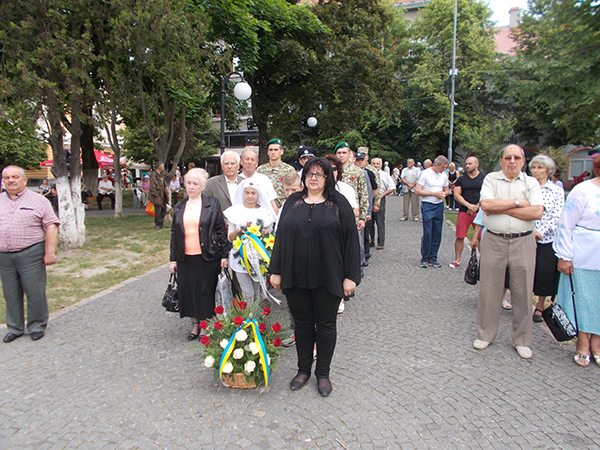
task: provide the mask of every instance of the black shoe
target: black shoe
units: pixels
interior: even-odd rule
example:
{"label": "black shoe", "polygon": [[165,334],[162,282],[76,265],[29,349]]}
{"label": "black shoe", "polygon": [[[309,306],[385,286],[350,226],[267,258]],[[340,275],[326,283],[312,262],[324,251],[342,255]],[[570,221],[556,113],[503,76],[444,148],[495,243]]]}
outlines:
{"label": "black shoe", "polygon": [[362,264],[363,267],[368,267],[369,265],[368,260],[365,260]]}
{"label": "black shoe", "polygon": [[310,378],[310,375],[305,374],[301,373],[299,373],[291,380],[290,385],[291,390],[296,391],[300,389],[307,383]]}
{"label": "black shoe", "polygon": [[32,340],[35,341],[39,340],[44,337],[44,331],[39,331],[37,332],[32,332],[31,335],[30,334]]}
{"label": "black shoe", "polygon": [[196,340],[199,336],[200,333],[199,332],[194,334],[190,332],[187,336],[187,340],[191,341]]}
{"label": "black shoe", "polygon": [[170,227],[168,226],[162,226],[162,228],[166,229],[170,229]]}
{"label": "black shoe", "polygon": [[10,343],[12,342],[19,337],[23,335],[18,335],[14,333],[8,333],[4,336],[3,341],[5,343]]}
{"label": "black shoe", "polygon": [[536,314],[535,313],[539,311],[540,313],[543,312],[543,311],[537,308],[536,308],[534,314],[533,315],[533,322],[538,323],[544,322],[544,320],[541,314],[540,315]]}
{"label": "black shoe", "polygon": [[370,242],[369,245],[370,247],[374,247],[375,245],[375,243],[374,242]]}
{"label": "black shoe", "polygon": [[330,380],[327,378],[320,378],[322,379],[318,379],[318,390],[319,394],[323,397],[327,397],[332,391],[332,386]]}
{"label": "black shoe", "polygon": [[162,228],[158,225],[156,225],[155,228],[155,230],[159,230]]}

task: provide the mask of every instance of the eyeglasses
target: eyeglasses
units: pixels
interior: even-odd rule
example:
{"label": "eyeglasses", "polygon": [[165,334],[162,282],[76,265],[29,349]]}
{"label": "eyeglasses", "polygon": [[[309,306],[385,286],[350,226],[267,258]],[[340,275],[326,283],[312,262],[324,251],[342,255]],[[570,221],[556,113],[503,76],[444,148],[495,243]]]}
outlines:
{"label": "eyeglasses", "polygon": [[318,179],[322,179],[326,177],[326,175],[322,173],[307,173],[306,176],[307,179],[315,178]]}
{"label": "eyeglasses", "polygon": [[524,158],[521,156],[516,155],[512,155],[510,156],[505,156],[502,158],[506,161],[510,161],[514,159],[514,160],[518,161]]}

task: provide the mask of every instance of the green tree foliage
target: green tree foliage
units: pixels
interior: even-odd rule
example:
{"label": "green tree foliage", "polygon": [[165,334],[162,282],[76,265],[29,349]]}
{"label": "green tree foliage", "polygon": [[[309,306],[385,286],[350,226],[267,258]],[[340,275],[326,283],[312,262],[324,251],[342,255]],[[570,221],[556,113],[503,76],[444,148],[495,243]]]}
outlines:
{"label": "green tree foliage", "polygon": [[35,120],[36,114],[31,107],[23,103],[16,105],[12,102],[3,102],[0,112],[0,166],[4,167],[8,165],[13,164],[26,168],[39,168],[39,163],[46,159],[45,144],[41,141]]}
{"label": "green tree foliage", "polygon": [[[405,83],[406,89],[404,93],[405,109],[403,116],[409,127],[410,145],[415,149],[417,157],[433,157],[438,154],[445,154],[448,147],[450,104],[450,72],[452,61],[454,0],[432,0],[422,11],[410,31],[413,47],[404,64]],[[477,131],[483,127],[503,129],[507,134],[504,139],[508,138],[512,133],[499,110],[492,76],[497,69],[493,24],[490,20],[491,11],[485,3],[473,0],[458,0],[458,13],[456,65],[458,72],[456,79],[455,131],[453,149],[465,142],[471,142],[473,146],[486,150],[496,143],[498,139],[485,140],[489,134]]]}
{"label": "green tree foliage", "polygon": [[519,118],[518,131],[523,132],[525,137],[535,141],[545,132],[551,134],[546,140],[546,145],[563,145],[568,143],[587,144],[597,143],[600,137],[600,13],[597,0],[530,0],[528,13],[524,17],[520,27],[513,34],[519,45],[516,57],[508,59],[505,64],[512,71],[507,96],[512,99]]}

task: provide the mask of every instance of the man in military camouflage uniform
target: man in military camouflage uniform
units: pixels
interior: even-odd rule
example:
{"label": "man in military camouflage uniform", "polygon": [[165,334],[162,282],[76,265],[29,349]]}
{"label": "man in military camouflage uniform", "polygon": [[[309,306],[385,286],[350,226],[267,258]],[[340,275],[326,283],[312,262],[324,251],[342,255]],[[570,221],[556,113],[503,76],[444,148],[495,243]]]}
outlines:
{"label": "man in military camouflage uniform", "polygon": [[280,159],[283,154],[283,147],[281,139],[272,139],[267,144],[267,149],[269,160],[268,162],[258,167],[257,172],[267,176],[270,180],[277,194],[277,198],[275,200],[278,208],[281,208],[286,198],[283,185],[283,178],[287,173],[295,171],[293,167],[285,163]]}
{"label": "man in military camouflage uniform", "polygon": [[368,219],[367,214],[369,206],[368,190],[367,189],[365,177],[363,170],[350,163],[351,153],[350,146],[345,142],[341,142],[335,147],[334,151],[336,155],[341,161],[343,165],[343,172],[342,181],[350,185],[356,192],[359,205],[359,219],[357,225],[358,230],[363,230]]}

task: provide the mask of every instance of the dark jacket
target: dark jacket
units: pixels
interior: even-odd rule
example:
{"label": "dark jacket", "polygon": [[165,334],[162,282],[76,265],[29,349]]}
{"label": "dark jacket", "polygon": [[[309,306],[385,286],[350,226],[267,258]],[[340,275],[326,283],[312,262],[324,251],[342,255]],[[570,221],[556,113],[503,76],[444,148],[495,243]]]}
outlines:
{"label": "dark jacket", "polygon": [[149,175],[150,179],[149,183],[148,200],[156,206],[161,207],[167,195],[168,191],[168,186],[162,174],[157,172],[158,171],[154,170]]}
{"label": "dark jacket", "polygon": [[[219,202],[216,198],[206,196],[202,193],[202,209],[200,217],[199,230],[202,255],[206,261],[212,261],[228,257],[230,246],[227,236],[227,229],[224,217],[221,210]],[[184,242],[185,236],[183,224],[183,215],[188,198],[177,203],[173,210],[173,221],[171,231],[170,254],[170,261],[183,261],[185,256],[185,246]]]}

